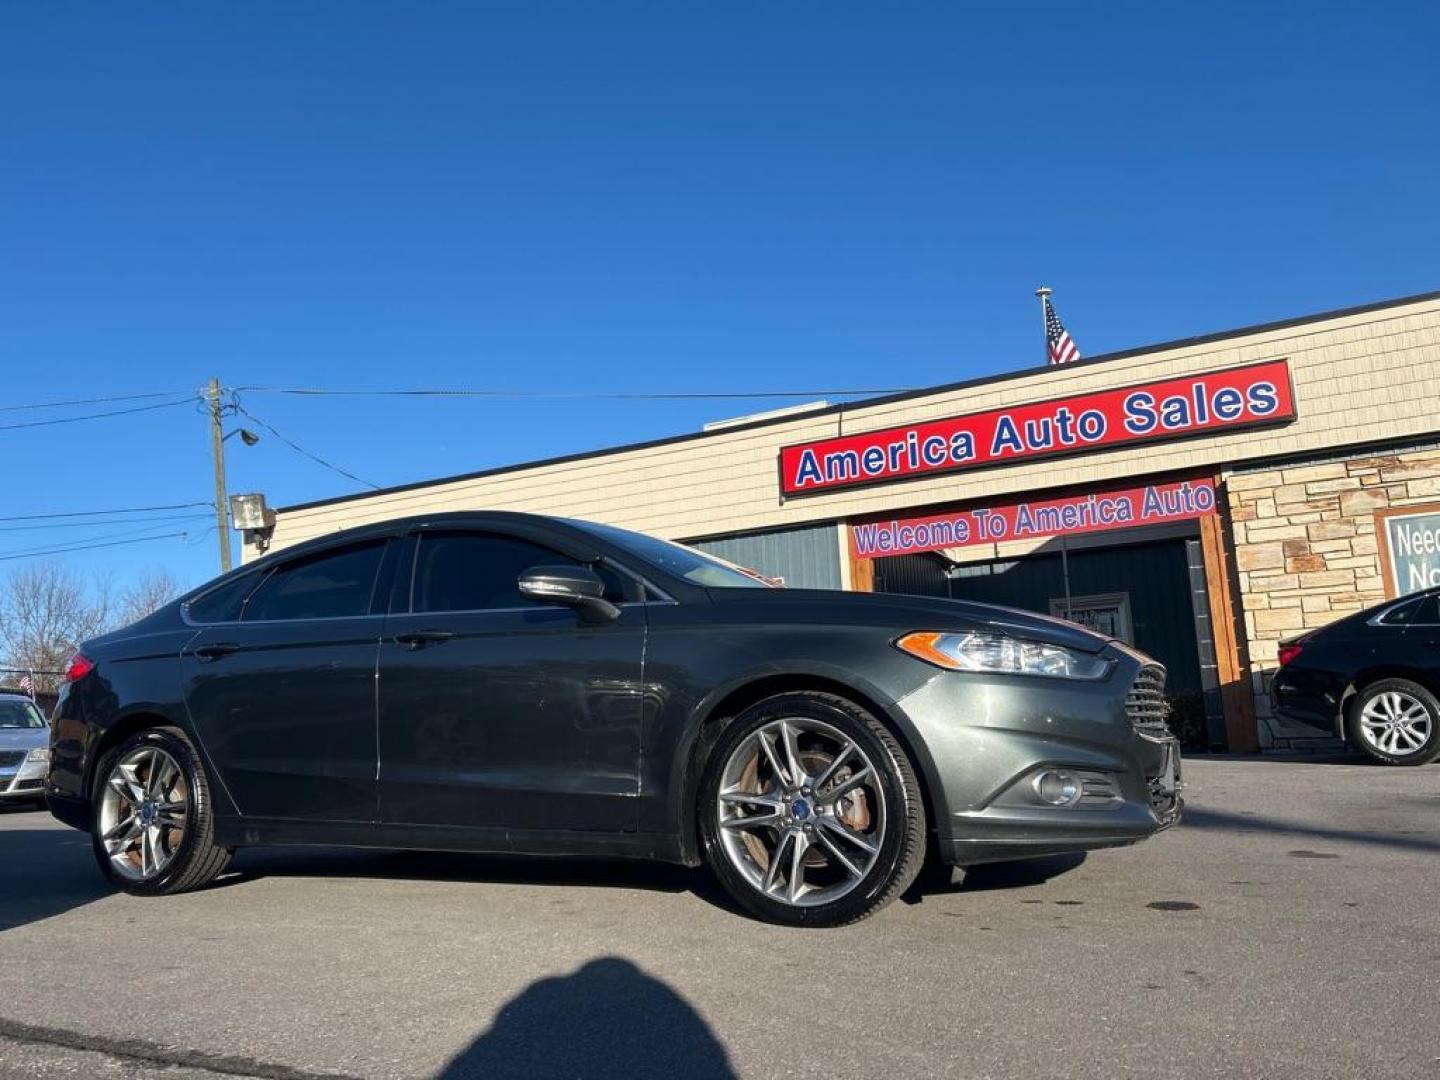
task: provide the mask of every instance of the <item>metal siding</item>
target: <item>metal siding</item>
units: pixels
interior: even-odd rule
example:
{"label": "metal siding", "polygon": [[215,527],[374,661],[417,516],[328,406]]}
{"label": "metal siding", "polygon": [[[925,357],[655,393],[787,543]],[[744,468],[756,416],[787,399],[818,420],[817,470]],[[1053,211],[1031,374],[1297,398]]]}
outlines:
{"label": "metal siding", "polygon": [[952,598],[951,584],[945,572],[944,560],[933,555],[919,554],[886,557],[875,560],[875,590],[879,592]]}
{"label": "metal siding", "polygon": [[695,547],[766,575],[783,578],[788,586],[799,588],[840,589],[842,585],[839,544],[836,525],[822,525],[741,536],[690,542]]}

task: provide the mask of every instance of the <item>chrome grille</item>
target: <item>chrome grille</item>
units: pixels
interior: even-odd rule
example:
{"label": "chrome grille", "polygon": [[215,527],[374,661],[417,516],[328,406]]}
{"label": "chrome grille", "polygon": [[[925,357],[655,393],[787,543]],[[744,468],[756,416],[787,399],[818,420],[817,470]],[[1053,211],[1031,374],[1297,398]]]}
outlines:
{"label": "chrome grille", "polygon": [[0,768],[6,768],[20,765],[27,758],[28,751],[21,750],[19,751],[0,751]]}
{"label": "chrome grille", "polygon": [[1168,737],[1170,733],[1167,724],[1169,705],[1164,694],[1165,680],[1165,669],[1157,665],[1147,665],[1140,670],[1126,700],[1126,712],[1136,731],[1142,734],[1158,737]]}

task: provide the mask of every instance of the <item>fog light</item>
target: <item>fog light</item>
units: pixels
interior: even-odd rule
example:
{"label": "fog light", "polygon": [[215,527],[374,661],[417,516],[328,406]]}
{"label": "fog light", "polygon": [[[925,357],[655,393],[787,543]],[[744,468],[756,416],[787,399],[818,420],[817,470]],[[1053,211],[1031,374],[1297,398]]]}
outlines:
{"label": "fog light", "polygon": [[1048,770],[1037,775],[1032,782],[1036,796],[1043,802],[1051,806],[1064,807],[1072,806],[1078,802],[1083,792],[1082,783],[1076,775],[1066,772]]}

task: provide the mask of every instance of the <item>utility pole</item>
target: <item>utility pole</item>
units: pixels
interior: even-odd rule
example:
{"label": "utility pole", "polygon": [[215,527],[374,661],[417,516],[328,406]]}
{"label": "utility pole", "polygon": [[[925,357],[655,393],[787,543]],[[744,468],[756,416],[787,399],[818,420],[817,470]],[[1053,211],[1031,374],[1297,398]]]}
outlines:
{"label": "utility pole", "polygon": [[220,389],[219,379],[212,377],[209,382],[207,397],[209,405],[215,489],[215,507],[219,546],[220,563],[222,572],[227,572],[232,568],[231,551],[231,542],[226,503],[226,485]]}

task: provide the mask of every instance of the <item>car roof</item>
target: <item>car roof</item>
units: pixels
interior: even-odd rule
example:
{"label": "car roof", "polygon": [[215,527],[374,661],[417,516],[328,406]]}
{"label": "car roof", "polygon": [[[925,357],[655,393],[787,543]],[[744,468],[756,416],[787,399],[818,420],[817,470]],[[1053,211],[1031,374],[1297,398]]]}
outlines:
{"label": "car roof", "polygon": [[[560,516],[513,511],[478,509],[424,513],[392,518],[326,533],[264,555],[200,586],[179,598],[176,603],[185,604],[219,586],[222,581],[250,572],[263,572],[277,564],[321,552],[346,543],[396,535],[411,531],[462,526],[482,529],[489,527],[541,542],[583,562],[593,561],[617,550],[615,542],[590,530],[588,521]],[[666,572],[663,567],[647,566],[647,576],[659,579],[658,584],[671,593],[688,592],[703,594],[703,588]]]}

